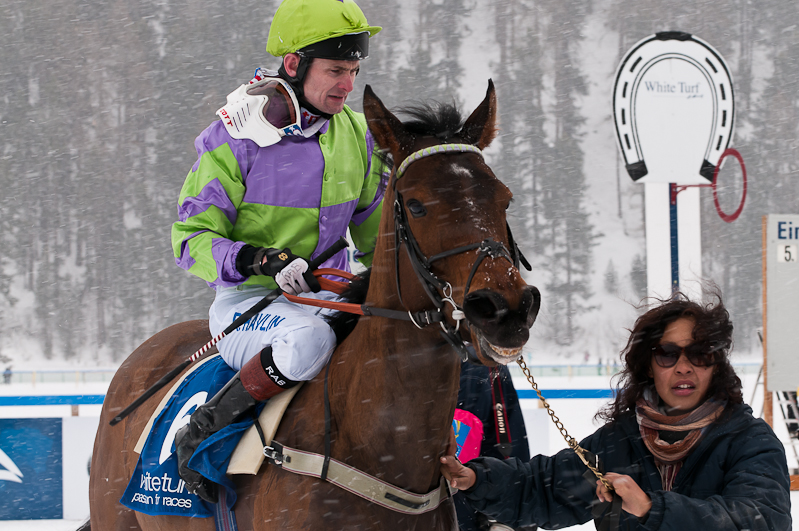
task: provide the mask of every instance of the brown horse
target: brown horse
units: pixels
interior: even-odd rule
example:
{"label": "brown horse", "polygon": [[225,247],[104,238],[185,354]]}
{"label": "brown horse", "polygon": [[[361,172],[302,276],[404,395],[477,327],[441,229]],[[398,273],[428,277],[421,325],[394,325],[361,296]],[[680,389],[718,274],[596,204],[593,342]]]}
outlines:
{"label": "brown horse", "polygon": [[[440,486],[439,459],[448,447],[459,382],[460,359],[451,345],[470,340],[484,364],[507,363],[518,357],[538,311],[540,296],[537,289],[526,285],[514,263],[516,249],[507,230],[505,211],[512,195],[487,166],[480,153],[495,137],[496,97],[491,82],[485,99],[464,123],[453,108],[447,106],[428,116],[417,110],[414,121],[403,125],[367,87],[364,98],[365,113],[375,140],[389,151],[395,164],[388,186],[366,301],[370,306],[415,312],[443,307],[443,322],[419,329],[413,322],[363,316],[351,334],[337,348],[330,363],[327,380],[331,415],[332,457],[405,490],[423,494]],[[141,529],[179,531],[215,529],[213,520],[168,516],[149,516],[131,511],[118,502],[139,458],[133,450],[142,428],[165,393],[164,389],[121,423],[111,428],[108,422],[144,390],[210,339],[206,321],[193,321],[172,326],[146,341],[121,365],[106,395],[91,466],[91,528],[97,531]],[[451,498],[429,512],[417,516],[398,513],[369,502],[319,479],[297,475],[267,464],[257,476],[236,476],[239,498],[235,508],[239,529],[256,531],[296,529],[455,530],[457,526]],[[304,386],[293,401],[274,439],[287,446],[317,453],[324,453],[324,373]],[[458,150],[422,155],[418,150],[452,142]],[[412,162],[397,179],[398,167],[413,153]]]}

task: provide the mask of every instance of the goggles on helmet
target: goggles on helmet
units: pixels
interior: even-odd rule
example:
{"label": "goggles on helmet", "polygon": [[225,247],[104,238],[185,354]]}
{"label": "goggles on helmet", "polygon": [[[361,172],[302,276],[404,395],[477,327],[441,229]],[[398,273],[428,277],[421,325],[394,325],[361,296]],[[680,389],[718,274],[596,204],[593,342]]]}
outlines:
{"label": "goggles on helmet", "polygon": [[235,139],[252,139],[262,148],[278,143],[283,136],[302,136],[300,107],[294,90],[284,79],[269,77],[256,82],[243,85],[227,96],[227,104],[216,112],[222,120],[229,134]]}

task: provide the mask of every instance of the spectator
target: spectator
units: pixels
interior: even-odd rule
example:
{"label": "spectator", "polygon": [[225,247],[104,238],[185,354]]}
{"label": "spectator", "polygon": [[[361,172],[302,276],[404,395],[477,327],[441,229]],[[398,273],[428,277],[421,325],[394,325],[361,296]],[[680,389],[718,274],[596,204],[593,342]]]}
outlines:
{"label": "spectator", "polygon": [[[608,422],[579,444],[602,459],[606,472],[605,477],[621,501],[620,528],[625,529],[721,530],[734,529],[791,530],[789,478],[783,445],[764,421],[753,417],[751,408],[743,403],[741,384],[729,361],[733,327],[718,292],[716,304],[701,305],[679,295],[661,303],[638,318],[623,353],[624,365],[616,400],[597,415]],[[544,528],[561,528],[591,521],[593,504],[612,501],[611,494],[600,482],[583,480],[585,468],[574,451],[568,448],[552,457],[538,455],[529,461],[480,457],[462,466],[453,455],[442,458],[442,472],[464,495],[472,507],[512,526],[536,523]]]}
{"label": "spectator", "polygon": [[[524,421],[518,398],[509,369],[505,366],[490,368],[470,363],[462,363],[457,408],[474,416],[478,422],[470,422],[470,429],[480,429],[483,436],[477,452],[482,456],[488,456],[500,459],[514,457],[524,461],[529,460],[529,449]],[[500,530],[498,525],[486,516],[470,508],[463,494],[456,494],[454,498],[460,531]],[[502,432],[497,429],[497,414],[507,429]],[[456,412],[456,418],[468,419],[468,415]],[[536,529],[527,526],[525,530]],[[457,439],[459,443],[466,437]]]}

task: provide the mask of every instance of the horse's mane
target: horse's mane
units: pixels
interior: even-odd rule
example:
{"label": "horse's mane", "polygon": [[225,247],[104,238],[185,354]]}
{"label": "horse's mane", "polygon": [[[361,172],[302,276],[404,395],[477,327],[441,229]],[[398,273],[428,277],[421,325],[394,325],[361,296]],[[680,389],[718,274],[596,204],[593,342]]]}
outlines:
{"label": "horse's mane", "polygon": [[456,105],[437,102],[431,102],[402,108],[398,112],[411,118],[408,122],[402,122],[406,130],[410,133],[417,136],[435,136],[445,143],[462,129],[464,121]]}
{"label": "horse's mane", "polygon": [[[353,331],[361,315],[338,311],[328,315],[325,319],[336,335],[337,344],[341,344],[344,339]],[[371,271],[371,267],[351,281],[348,288],[342,295],[343,302],[361,304],[365,301],[369,285]]]}
{"label": "horse's mane", "polygon": [[[404,107],[396,112],[409,117],[408,121],[403,122],[406,131],[416,136],[435,136],[443,142],[447,142],[462,129],[464,121],[456,105],[437,102],[433,102]],[[334,312],[325,318],[335,333],[338,345],[354,330],[360,316],[344,312]],[[370,279],[371,269],[351,281],[349,287],[342,295],[342,299],[346,302],[361,304],[365,301]],[[385,151],[376,153],[389,169],[393,164],[391,155]]]}
{"label": "horse's mane", "polygon": [[[403,107],[397,110],[397,114],[407,116],[408,120],[403,122],[406,131],[415,136],[434,136],[443,142],[447,142],[462,129],[464,122],[459,110],[454,103],[450,104],[435,101],[430,103],[424,103]],[[388,168],[393,167],[393,157],[386,151],[378,151],[377,155],[380,161]]]}

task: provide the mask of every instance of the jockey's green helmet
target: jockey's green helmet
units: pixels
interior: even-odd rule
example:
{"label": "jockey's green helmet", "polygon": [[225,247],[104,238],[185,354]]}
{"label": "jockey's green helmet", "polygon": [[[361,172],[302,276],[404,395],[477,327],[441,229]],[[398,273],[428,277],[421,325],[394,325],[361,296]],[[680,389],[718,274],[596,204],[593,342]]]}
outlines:
{"label": "jockey's green helmet", "polygon": [[368,39],[380,31],[381,27],[369,25],[365,16],[356,3],[351,0],[283,0],[273,18],[268,37],[266,51],[275,57],[282,57],[290,53],[298,53],[303,56],[333,59],[355,60],[364,59],[368,54]]}

